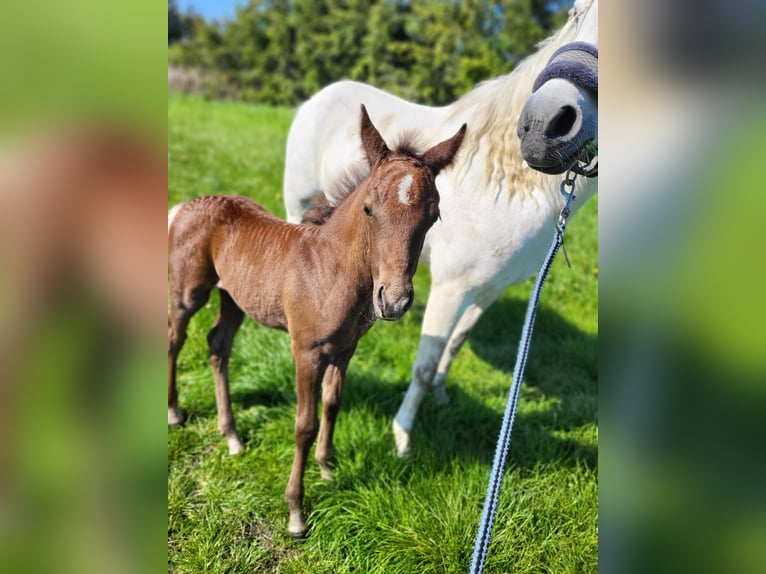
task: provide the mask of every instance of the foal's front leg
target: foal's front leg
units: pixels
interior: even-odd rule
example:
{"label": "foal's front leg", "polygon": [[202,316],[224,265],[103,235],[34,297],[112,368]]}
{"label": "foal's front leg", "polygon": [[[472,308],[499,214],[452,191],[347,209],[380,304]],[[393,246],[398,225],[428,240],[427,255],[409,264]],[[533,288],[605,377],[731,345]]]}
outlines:
{"label": "foal's front leg", "polygon": [[316,459],[320,466],[322,479],[333,480],[329,462],[334,453],[333,439],[336,420],[340,410],[344,378],[346,369],[353,351],[349,354],[342,357],[327,366],[322,383],[322,403],[323,413],[320,425],[319,436],[316,452]]}
{"label": "foal's front leg", "polygon": [[290,476],[285,493],[285,498],[288,505],[290,514],[288,529],[295,539],[304,537],[306,532],[305,519],[303,512],[304,484],[303,480],[308,454],[317,434],[318,424],[317,403],[318,405],[320,383],[323,372],[321,353],[317,349],[306,351],[297,349],[294,343],[293,350],[296,367],[296,379],[297,411],[295,427],[295,450],[294,459]]}

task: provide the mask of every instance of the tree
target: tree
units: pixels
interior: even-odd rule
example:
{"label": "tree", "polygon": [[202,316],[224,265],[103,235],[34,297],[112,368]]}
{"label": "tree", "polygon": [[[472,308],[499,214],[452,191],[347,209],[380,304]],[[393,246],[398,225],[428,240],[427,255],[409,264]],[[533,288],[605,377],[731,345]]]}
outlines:
{"label": "tree", "polygon": [[[172,0],[169,4],[169,43],[176,42],[171,48],[170,59],[174,64],[207,70],[225,81],[229,88],[218,93],[233,91],[242,99],[280,105],[295,105],[333,81],[349,78],[367,82],[406,98],[430,104],[445,104],[468,92],[480,81],[508,72],[563,20],[571,0],[463,0],[314,0],[252,0],[238,9],[234,20],[212,24],[193,14],[180,14]],[[181,21],[181,36],[175,22],[171,38],[171,15]]]}
{"label": "tree", "polygon": [[168,43],[169,45],[181,40],[183,36],[183,30],[182,21],[175,2],[174,0],[169,0],[168,5]]}

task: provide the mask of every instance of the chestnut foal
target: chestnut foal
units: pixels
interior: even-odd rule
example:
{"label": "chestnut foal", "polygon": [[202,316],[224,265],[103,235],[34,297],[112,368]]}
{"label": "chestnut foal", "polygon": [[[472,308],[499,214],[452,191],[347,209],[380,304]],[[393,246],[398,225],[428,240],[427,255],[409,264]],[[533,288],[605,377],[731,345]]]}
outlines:
{"label": "chestnut foal", "polygon": [[[304,470],[308,454],[319,429],[316,457],[324,478],[330,478],[328,460],[332,454],[334,425],[339,409],[345,371],[360,339],[376,319],[397,320],[409,309],[413,300],[412,280],[427,231],[439,216],[439,198],[434,177],[452,161],[462,141],[465,125],[452,137],[419,155],[407,150],[390,150],[361,106],[361,142],[371,170],[369,176],[344,198],[321,224],[292,225],[274,217],[250,199],[234,196],[199,197],[174,207],[169,214],[170,311],[168,321],[169,353],[168,424],[178,424],[183,420],[177,404],[176,359],[183,344],[190,318],[204,305],[213,287],[220,288],[220,311],[207,337],[215,382],[219,429],[226,438],[231,455],[243,449],[232,414],[228,384],[228,363],[234,337],[246,314],[263,325],[289,331],[295,363],[297,395],[294,461],[285,494],[290,513],[289,530],[295,538],[305,536],[306,528],[302,510]],[[317,411],[321,384],[323,411],[320,431]]]}

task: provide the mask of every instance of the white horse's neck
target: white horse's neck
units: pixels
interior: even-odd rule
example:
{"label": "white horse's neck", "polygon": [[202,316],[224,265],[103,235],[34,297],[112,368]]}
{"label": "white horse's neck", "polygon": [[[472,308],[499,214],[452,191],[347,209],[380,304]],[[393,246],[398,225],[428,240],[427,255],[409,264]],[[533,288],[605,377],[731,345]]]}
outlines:
{"label": "white horse's neck", "polygon": [[576,40],[588,43],[598,47],[598,0],[576,0],[570,12],[570,20],[574,19],[574,26],[576,30]]}

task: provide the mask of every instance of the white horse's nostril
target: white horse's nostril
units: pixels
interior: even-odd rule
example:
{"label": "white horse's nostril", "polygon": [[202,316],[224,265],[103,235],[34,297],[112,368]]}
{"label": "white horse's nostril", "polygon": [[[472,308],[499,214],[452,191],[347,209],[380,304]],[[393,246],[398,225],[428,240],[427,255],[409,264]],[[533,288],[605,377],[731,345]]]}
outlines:
{"label": "white horse's nostril", "polygon": [[564,105],[558,112],[550,122],[544,132],[545,137],[552,139],[560,138],[570,133],[577,119],[577,113],[574,107],[569,105]]}

